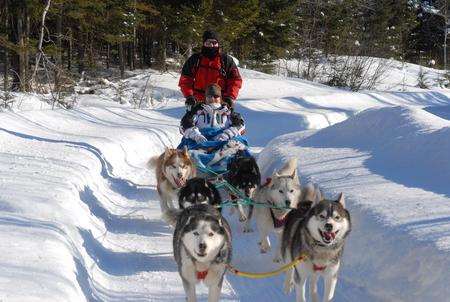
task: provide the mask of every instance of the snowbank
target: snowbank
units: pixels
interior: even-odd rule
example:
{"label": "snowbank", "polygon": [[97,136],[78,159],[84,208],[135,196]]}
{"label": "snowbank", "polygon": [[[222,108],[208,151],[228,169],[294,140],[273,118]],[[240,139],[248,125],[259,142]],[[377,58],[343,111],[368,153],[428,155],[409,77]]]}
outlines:
{"label": "snowbank", "polygon": [[354,224],[346,250],[343,268],[337,291],[347,297],[353,297],[348,301],[446,301],[450,293],[449,285],[450,249],[450,190],[448,184],[450,173],[450,122],[423,110],[400,107],[367,110],[343,122],[322,130],[292,133],[276,138],[260,153],[259,160],[264,174],[268,175],[282,164],[287,158],[295,156],[299,159],[299,168],[303,183],[310,181],[317,182],[329,197],[336,197],[339,192],[345,193]]}

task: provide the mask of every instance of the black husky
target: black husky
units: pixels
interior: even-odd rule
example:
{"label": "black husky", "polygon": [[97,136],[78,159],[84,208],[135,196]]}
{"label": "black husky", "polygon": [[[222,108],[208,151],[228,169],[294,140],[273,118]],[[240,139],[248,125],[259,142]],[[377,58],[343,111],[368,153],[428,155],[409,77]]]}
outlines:
{"label": "black husky", "polygon": [[222,201],[220,195],[218,191],[215,187],[213,183],[203,178],[197,177],[188,180],[185,186],[180,189],[179,196],[179,208],[184,209],[195,204],[209,204],[215,206],[220,205]]}
{"label": "black husky", "polygon": [[[247,197],[252,197],[255,190],[261,183],[261,176],[259,168],[254,157],[246,155],[241,151],[238,151],[228,165],[228,172],[226,176],[226,180],[235,187],[240,190],[241,193]],[[251,232],[250,225],[250,221],[253,211],[253,205],[246,206],[247,212],[242,204],[238,204],[238,206],[240,217],[240,221],[244,222],[244,232]],[[230,199],[236,199],[240,197],[233,194],[230,194]]]}

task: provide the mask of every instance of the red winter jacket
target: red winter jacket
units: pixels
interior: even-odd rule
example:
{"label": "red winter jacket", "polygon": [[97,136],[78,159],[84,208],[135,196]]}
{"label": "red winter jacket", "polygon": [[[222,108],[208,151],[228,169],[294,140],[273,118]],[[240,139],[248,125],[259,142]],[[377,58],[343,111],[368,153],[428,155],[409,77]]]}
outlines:
{"label": "red winter jacket", "polygon": [[231,56],[219,53],[218,55],[211,59],[200,54],[193,54],[184,64],[179,82],[179,86],[184,96],[187,97],[193,95],[197,100],[202,101],[205,99],[204,92],[207,86],[214,83],[218,84],[222,89],[222,97],[230,97],[235,100],[242,85],[242,79],[235,63]]}

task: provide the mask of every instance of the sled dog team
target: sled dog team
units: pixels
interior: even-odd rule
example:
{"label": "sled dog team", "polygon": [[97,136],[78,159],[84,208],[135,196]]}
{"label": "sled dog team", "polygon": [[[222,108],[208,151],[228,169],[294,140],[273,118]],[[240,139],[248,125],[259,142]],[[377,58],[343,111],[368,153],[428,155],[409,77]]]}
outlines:
{"label": "sled dog team", "polygon": [[[260,238],[259,245],[260,253],[267,253],[271,248],[269,233],[277,234],[277,242],[273,261],[289,263],[301,255],[305,255],[305,260],[287,271],[284,286],[286,294],[295,288],[297,301],[306,301],[305,286],[309,278],[311,301],[319,301],[317,283],[319,276],[324,277],[324,295],[322,301],[330,301],[333,297],[345,240],[351,229],[350,215],[345,206],[344,197],[342,193],[334,200],[325,199],[317,186],[312,184],[301,186],[297,168],[297,159],[291,159],[262,184],[259,167],[253,157],[244,156],[238,152],[230,162],[225,180],[258,204],[254,205],[236,205],[232,207],[232,212],[237,210],[245,232],[252,232],[250,221],[254,215]],[[155,169],[163,219],[175,229],[173,237],[173,252],[188,302],[196,301],[196,283],[203,282],[209,288],[208,302],[219,301],[224,276],[232,258],[232,242],[230,226],[221,213],[222,197],[212,182],[204,178],[198,177],[194,163],[186,149],[180,150],[167,148],[161,155],[150,160],[149,166]],[[228,193],[228,200],[236,200],[238,196]]]}

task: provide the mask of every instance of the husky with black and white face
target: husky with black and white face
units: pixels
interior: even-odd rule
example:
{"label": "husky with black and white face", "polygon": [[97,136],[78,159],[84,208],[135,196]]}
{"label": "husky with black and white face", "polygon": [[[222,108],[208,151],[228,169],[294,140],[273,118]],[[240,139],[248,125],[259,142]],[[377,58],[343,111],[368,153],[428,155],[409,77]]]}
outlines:
{"label": "husky with black and white face", "polygon": [[254,209],[256,222],[260,237],[260,249],[261,253],[265,253],[270,250],[269,234],[273,232],[278,235],[278,246],[275,251],[274,262],[279,262],[282,260],[280,247],[282,231],[288,214],[291,209],[297,208],[301,195],[301,189],[297,169],[297,159],[293,158],[286,163],[281,169],[277,171],[268,179],[266,183],[257,189],[254,195],[254,200],[259,203],[264,204],[264,206],[258,206]]}
{"label": "husky with black and white face", "polygon": [[351,230],[351,221],[349,212],[345,208],[345,203],[343,194],[341,193],[337,200],[330,200],[322,199],[319,191],[316,200],[312,201],[312,206],[307,212],[297,213],[302,210],[294,210],[289,216],[284,231],[283,229],[282,250],[284,259],[289,262],[301,255],[305,255],[307,260],[297,265],[294,269],[287,273],[287,277],[285,283],[285,291],[289,292],[295,283],[297,302],[305,302],[305,288],[306,280],[310,277],[310,292],[312,297],[312,301],[319,301],[317,287],[318,277],[322,276],[324,279],[324,296],[322,301],[327,302],[333,298],[337,280],[337,276],[343,251],[345,240]]}
{"label": "husky with black and white face", "polygon": [[214,302],[219,301],[224,276],[227,266],[231,260],[231,233],[230,228],[227,222],[216,208],[207,204],[196,204],[187,208],[179,215],[174,234],[173,241],[173,245],[174,255],[187,297],[187,302],[193,302],[197,301],[195,288],[197,283],[203,281],[205,285],[209,288],[208,302]]}

